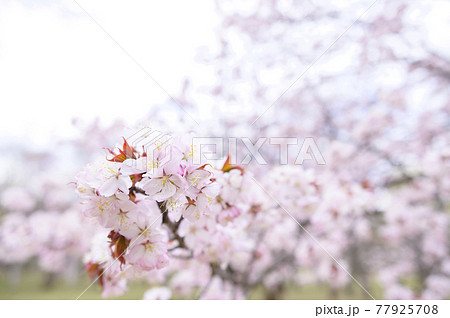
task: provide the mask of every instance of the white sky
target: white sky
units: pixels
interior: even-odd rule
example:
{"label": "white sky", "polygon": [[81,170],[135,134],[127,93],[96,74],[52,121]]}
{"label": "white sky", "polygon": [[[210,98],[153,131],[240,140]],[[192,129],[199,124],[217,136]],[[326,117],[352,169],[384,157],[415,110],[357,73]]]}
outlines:
{"label": "white sky", "polygon": [[[92,119],[99,115],[106,124],[116,118],[123,118],[133,124],[148,113],[150,106],[167,100],[168,96],[71,0],[50,1],[0,0],[0,105],[2,112],[0,119],[0,133],[2,137],[26,138],[37,144],[47,144],[50,135],[70,134],[69,126],[72,118]],[[78,0],[82,7],[162,85],[171,95],[179,92],[185,76],[201,72],[194,62],[199,46],[212,46],[215,42],[214,26],[218,21],[214,9],[214,2],[205,0],[195,1],[171,0],[157,1]]]}
{"label": "white sky", "polygon": [[[39,144],[47,144],[53,135],[62,136],[71,134],[70,123],[73,117],[91,120],[99,116],[105,124],[121,117],[132,125],[145,116],[152,105],[165,102],[168,97],[72,0],[43,0],[39,1],[25,0],[0,0],[0,105],[2,112],[0,118],[0,134],[4,141],[13,137]],[[206,84],[212,80],[210,69],[194,62],[200,47],[211,52],[217,50],[217,40],[214,28],[219,19],[214,10],[214,1],[203,0],[197,1],[175,0],[155,1],[77,0],[119,44],[123,46],[172,96],[179,92],[185,76],[195,77],[195,86]],[[436,6],[425,20],[432,44],[439,51],[450,52],[448,41],[443,41],[443,33],[447,33],[450,27],[448,15],[450,4],[444,1],[436,1]]]}

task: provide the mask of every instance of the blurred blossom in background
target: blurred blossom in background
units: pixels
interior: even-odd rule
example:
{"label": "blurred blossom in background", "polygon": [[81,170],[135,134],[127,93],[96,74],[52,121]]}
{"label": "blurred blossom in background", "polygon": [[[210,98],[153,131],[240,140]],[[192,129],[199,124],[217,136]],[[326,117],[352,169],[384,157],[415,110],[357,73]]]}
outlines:
{"label": "blurred blossom in background", "polygon": [[[176,135],[230,138],[250,138],[254,144],[259,137],[314,138],[327,165],[308,160],[302,165],[293,165],[298,152],[289,152],[289,165],[280,165],[280,153],[269,146],[260,149],[268,165],[257,165],[254,159],[246,168],[252,176],[248,180],[232,174],[217,181],[224,187],[238,183],[249,191],[221,193],[230,205],[218,217],[213,236],[208,244],[185,222],[180,229],[188,245],[193,244],[193,260],[173,260],[167,269],[131,275],[136,280],[127,286],[123,276],[109,276],[109,290],[94,284],[86,293],[85,298],[113,297],[155,299],[182,298],[210,298],[301,298],[312,299],[368,297],[355,280],[377,298],[396,299],[444,299],[450,297],[450,44],[448,40],[450,1],[365,0],[361,1],[282,0],[264,1],[167,1],[156,4],[142,1],[52,1],[0,0],[0,104],[4,113],[0,118],[0,298],[77,298],[90,283],[85,266],[93,259],[101,259],[107,234],[84,215],[74,186],[75,176],[87,163],[106,158],[106,149],[122,145],[123,140],[146,125]],[[217,268],[247,274],[253,282],[227,281]],[[320,246],[298,227],[293,218],[320,242]],[[246,151],[243,143],[237,143],[237,151]],[[265,190],[252,184],[253,177]],[[321,246],[339,261],[340,267]]]}

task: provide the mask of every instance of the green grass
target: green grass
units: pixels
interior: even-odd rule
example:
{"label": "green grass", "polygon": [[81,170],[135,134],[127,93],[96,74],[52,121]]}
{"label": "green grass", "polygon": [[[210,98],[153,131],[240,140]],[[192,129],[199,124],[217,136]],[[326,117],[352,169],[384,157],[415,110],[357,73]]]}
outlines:
{"label": "green grass", "polygon": [[[79,281],[74,284],[70,284],[61,279],[56,279],[51,286],[46,286],[47,274],[39,272],[24,272],[19,283],[13,285],[8,283],[6,273],[0,273],[0,299],[6,300],[11,299],[56,299],[67,300],[76,299],[91,283],[87,275],[83,275]],[[131,283],[128,292],[121,296],[113,299],[142,299],[143,294],[150,286],[144,283]],[[98,284],[94,284],[86,291],[80,299],[101,299],[101,290]]]}
{"label": "green grass", "polygon": [[[11,299],[70,299],[75,299],[90,285],[90,281],[87,275],[82,275],[79,281],[73,284],[69,284],[63,279],[58,279],[54,280],[51,286],[46,287],[47,274],[34,270],[27,269],[22,273],[20,281],[16,284],[9,284],[6,272],[0,272],[0,299],[6,300]],[[303,287],[291,286],[286,286],[283,291],[271,296],[280,299],[369,299],[358,286],[353,285],[338,291],[331,291],[328,286],[322,285],[308,285]],[[145,291],[151,287],[145,282],[133,282],[129,284],[128,291],[123,295],[119,297],[110,299],[141,299]],[[94,283],[83,295],[80,299],[101,299],[101,291],[99,285]],[[267,294],[263,288],[256,288],[250,295],[249,299],[265,299]],[[381,290],[374,285],[371,292],[378,300],[381,296]]]}
{"label": "green grass", "polygon": [[[300,299],[305,300],[322,300],[331,299],[354,300],[358,300],[371,299],[360,287],[355,284],[351,285],[348,287],[338,290],[331,290],[328,285],[320,284],[312,284],[299,287],[300,286],[286,286],[283,291],[275,295],[276,299],[291,300],[296,300]],[[250,295],[249,299],[265,299],[267,294],[263,288],[256,288]],[[382,292],[380,288],[374,285],[370,292],[376,299],[381,299]]]}

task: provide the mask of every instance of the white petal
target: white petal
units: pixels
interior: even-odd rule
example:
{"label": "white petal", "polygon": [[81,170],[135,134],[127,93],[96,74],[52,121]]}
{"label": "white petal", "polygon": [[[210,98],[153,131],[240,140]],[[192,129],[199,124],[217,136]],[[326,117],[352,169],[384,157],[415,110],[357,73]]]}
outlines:
{"label": "white petal", "polygon": [[200,216],[200,214],[198,210],[195,206],[191,205],[190,207],[186,209],[183,213],[183,215],[186,219],[192,223],[193,223],[199,220]]}
{"label": "white petal", "polygon": [[145,170],[139,168],[140,163],[137,160],[133,159],[126,159],[122,164],[120,171],[122,175],[128,175],[139,174],[145,172]]}
{"label": "white petal", "polygon": [[113,178],[110,178],[105,182],[103,184],[98,190],[98,191],[102,196],[106,196],[106,197],[114,195],[117,192],[118,188],[118,181],[115,177],[111,177]]}
{"label": "white petal", "polygon": [[166,182],[162,187],[160,192],[153,195],[152,198],[157,201],[163,201],[169,198],[175,194],[176,192],[176,187],[171,182],[167,181]]}
{"label": "white petal", "polygon": [[129,188],[132,186],[132,182],[129,176],[119,176],[118,181],[118,189],[125,193],[128,193]]}
{"label": "white petal", "polygon": [[207,171],[203,170],[196,170],[189,174],[188,175],[186,179],[188,180],[189,184],[195,187],[201,188],[208,179],[210,177],[211,173]]}
{"label": "white petal", "polygon": [[215,182],[202,189],[202,192],[208,196],[209,197],[214,198],[219,194],[220,190],[220,185],[217,183]]}
{"label": "white petal", "polygon": [[163,185],[163,180],[159,178],[152,178],[154,179],[150,179],[143,187],[144,191],[149,195],[153,195],[158,192],[162,190],[161,189]]}

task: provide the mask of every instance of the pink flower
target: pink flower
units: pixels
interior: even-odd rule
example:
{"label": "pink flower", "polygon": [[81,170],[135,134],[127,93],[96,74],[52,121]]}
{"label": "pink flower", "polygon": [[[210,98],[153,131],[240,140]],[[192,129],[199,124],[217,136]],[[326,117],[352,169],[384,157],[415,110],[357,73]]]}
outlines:
{"label": "pink flower", "polygon": [[167,242],[163,239],[164,235],[158,230],[153,230],[145,234],[145,239],[143,240],[139,239],[140,243],[133,245],[125,257],[128,263],[139,267],[142,269],[147,271],[155,269],[160,269],[168,265],[169,261],[167,253]]}
{"label": "pink flower", "polygon": [[160,177],[155,177],[146,182],[143,186],[145,193],[151,198],[159,202],[166,200],[175,194],[177,190],[183,188],[183,180],[179,174],[169,175],[169,176],[165,175]]}
{"label": "pink flower", "polygon": [[118,174],[114,176],[105,181],[102,185],[98,190],[99,194],[103,195],[104,196],[111,196],[118,192],[119,190],[124,193],[127,193],[132,184],[132,182],[129,176],[126,176]]}

